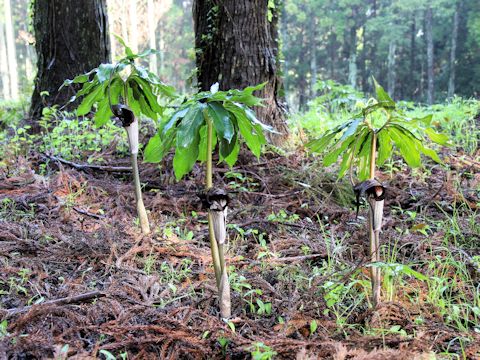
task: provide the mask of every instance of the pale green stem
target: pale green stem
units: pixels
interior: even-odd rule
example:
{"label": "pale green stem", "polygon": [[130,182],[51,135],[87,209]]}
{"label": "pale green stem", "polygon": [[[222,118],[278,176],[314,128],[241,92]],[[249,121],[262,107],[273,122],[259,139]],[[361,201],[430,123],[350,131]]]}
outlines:
{"label": "pale green stem", "polygon": [[139,218],[142,233],[146,234],[150,234],[150,228],[147,213],[143,201],[140,181],[139,176],[138,164],[137,157],[137,153],[131,153],[131,161],[134,179],[135,195],[137,209],[137,213]]}
{"label": "pale green stem", "polygon": [[[217,286],[220,286],[220,282],[222,273],[222,267],[220,261],[219,251],[217,243],[215,238],[213,226],[213,223],[210,212],[208,215],[209,233],[211,252],[213,263]],[[207,123],[207,157],[206,166],[206,189],[207,191],[213,186],[212,155],[213,131],[213,125],[205,110],[205,116]]]}
{"label": "pale green stem", "polygon": [[[378,211],[375,205],[376,201],[373,199],[373,203],[369,201],[370,206],[369,219],[369,230],[370,246],[371,262],[380,262],[379,245],[379,231],[376,231],[374,221],[376,217],[375,211]],[[381,275],[379,267],[371,267],[372,296],[373,304],[374,308],[379,303],[380,299]],[[376,151],[377,135],[375,131],[372,131],[372,136],[370,160],[370,179],[375,179],[376,157]]]}
{"label": "pale green stem", "polygon": [[[135,196],[137,211],[138,216],[141,228],[143,234],[150,234],[150,229],[149,222],[146,210],[143,201],[141,186],[139,175],[138,162],[137,158],[138,154],[135,152],[131,152],[131,161],[132,169],[134,180]],[[124,90],[124,101],[126,106],[128,106],[127,93],[127,88],[125,83]],[[127,131],[127,136],[130,143],[130,139]],[[130,148],[133,146],[130,144]]]}

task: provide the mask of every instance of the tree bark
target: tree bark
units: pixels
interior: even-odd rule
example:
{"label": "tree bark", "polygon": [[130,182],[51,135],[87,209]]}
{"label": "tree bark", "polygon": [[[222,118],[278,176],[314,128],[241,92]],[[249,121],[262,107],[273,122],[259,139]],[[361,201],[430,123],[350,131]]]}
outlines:
{"label": "tree bark", "polygon": [[4,6],[5,28],[6,32],[5,33],[7,52],[7,57],[10,81],[10,93],[11,99],[15,100],[18,99],[18,92],[19,88],[18,77],[18,69],[16,55],[16,49],[15,42],[14,29],[12,19],[11,5],[10,0],[4,0]]}
{"label": "tree bark", "polygon": [[269,136],[271,141],[277,145],[283,141],[288,132],[285,117],[283,100],[279,94],[282,88],[278,73],[278,50],[277,27],[279,6],[276,1],[274,9],[268,9],[268,0],[225,0],[220,2],[215,0],[195,0],[193,4],[193,13],[195,36],[196,60],[198,71],[197,78],[201,90],[208,90],[212,84],[219,82],[220,89],[225,90],[232,88],[240,89],[244,87],[266,82],[265,88],[256,95],[264,98],[265,107],[256,109],[257,115],[261,121],[274,127],[281,134]]}
{"label": "tree bark", "polygon": [[450,69],[448,87],[448,98],[452,98],[454,96],[455,88],[455,73],[456,53],[458,33],[459,21],[459,1],[456,4],[453,20],[450,57]]}
{"label": "tree bark", "polygon": [[[44,106],[51,106],[55,104],[65,105],[73,94],[65,89],[58,91],[65,79],[71,79],[75,76],[96,67],[100,64],[109,61],[110,46],[108,32],[108,24],[105,0],[84,0],[76,2],[51,0],[35,0],[34,5],[34,28],[36,40],[36,49],[38,58],[37,65],[38,70],[31,104],[30,115],[33,120],[38,119],[41,115]],[[46,98],[40,94],[45,90],[49,94]]]}
{"label": "tree bark", "polygon": [[426,29],[427,51],[427,101],[429,105],[432,105],[434,100],[434,54],[433,41],[432,8],[429,6],[426,10],[425,17]]}
{"label": "tree bark", "polygon": [[6,42],[5,35],[5,27],[3,22],[0,22],[0,71],[2,87],[2,94],[4,99],[10,99],[10,81],[8,65],[7,52]]}

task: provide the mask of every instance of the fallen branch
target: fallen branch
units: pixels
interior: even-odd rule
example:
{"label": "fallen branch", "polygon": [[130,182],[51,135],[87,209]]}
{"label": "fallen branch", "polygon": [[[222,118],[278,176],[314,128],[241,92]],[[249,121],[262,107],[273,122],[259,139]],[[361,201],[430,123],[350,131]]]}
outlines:
{"label": "fallen branch", "polygon": [[44,156],[49,159],[72,167],[78,170],[84,171],[93,170],[109,172],[131,172],[132,168],[128,166],[117,166],[119,167],[111,166],[98,165],[82,164],[76,163],[56,156],[44,153]]}
{"label": "fallen branch", "polygon": [[87,301],[92,299],[106,296],[106,294],[102,292],[98,291],[92,291],[85,293],[81,294],[58,299],[50,300],[46,301],[42,303],[23,307],[19,308],[15,308],[6,310],[6,314],[5,314],[4,318],[8,318],[18,314],[20,314],[28,311],[34,307],[42,307],[52,305],[63,305],[75,303],[79,303]]}

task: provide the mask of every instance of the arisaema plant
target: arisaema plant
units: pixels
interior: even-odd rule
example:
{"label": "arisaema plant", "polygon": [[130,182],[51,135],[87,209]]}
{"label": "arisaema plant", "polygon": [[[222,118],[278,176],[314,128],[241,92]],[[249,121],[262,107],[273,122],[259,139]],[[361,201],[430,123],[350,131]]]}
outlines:
{"label": "arisaema plant", "polygon": [[122,40],[118,38],[125,48],[125,56],[116,63],[102,64],[88,72],[77,76],[72,80],[66,80],[63,85],[81,84],[81,88],[71,100],[82,99],[77,109],[77,115],[82,116],[88,114],[94,107],[95,111],[94,120],[97,127],[102,126],[114,116],[118,117],[126,130],[129,143],[134,181],[136,205],[142,232],[148,234],[150,230],[148,218],[143,202],[138,168],[139,132],[138,120],[141,114],[155,120],[162,115],[164,108],[158,101],[159,97],[172,98],[176,96],[173,87],[165,85],[157,76],[138,64],[136,60],[156,52],[152,49],[136,55]]}
{"label": "arisaema plant", "polygon": [[[328,131],[321,137],[308,143],[307,147],[313,152],[326,154],[323,159],[324,166],[331,165],[341,158],[339,177],[343,177],[349,172],[351,182],[357,197],[357,212],[360,197],[366,197],[370,209],[368,222],[370,244],[372,291],[373,304],[376,305],[380,301],[381,279],[379,264],[380,260],[379,251],[379,237],[382,225],[385,186],[376,179],[376,170],[397,150],[407,165],[413,168],[421,166],[422,162],[422,154],[441,164],[441,160],[436,151],[428,146],[429,141],[442,145],[448,145],[448,136],[436,132],[431,126],[432,114],[421,118],[410,118],[405,114],[378,83],[374,80],[376,92],[376,96],[368,100],[363,109],[348,121]],[[356,166],[358,182],[354,183],[353,170]]]}
{"label": "arisaema plant", "polygon": [[213,163],[212,156],[214,151],[218,149],[219,161],[225,161],[230,167],[236,163],[241,144],[240,137],[257,158],[261,155],[262,145],[267,143],[263,131],[271,131],[271,128],[261,123],[249,107],[262,105],[262,100],[254,96],[253,92],[262,88],[264,84],[239,90],[218,91],[218,84],[214,84],[209,91],[201,92],[184,102],[175,112],[169,120],[162,124],[157,134],[150,141],[145,150],[145,162],[159,162],[171,148],[175,148],[173,163],[175,175],[178,181],[191,170],[197,161],[206,162],[205,191],[201,193],[202,201],[208,212],[210,244],[213,263],[219,295],[220,314],[224,318],[231,317],[230,289],[224,255],[224,247],[226,239],[226,215],[228,203],[228,193],[220,187],[213,187]]}

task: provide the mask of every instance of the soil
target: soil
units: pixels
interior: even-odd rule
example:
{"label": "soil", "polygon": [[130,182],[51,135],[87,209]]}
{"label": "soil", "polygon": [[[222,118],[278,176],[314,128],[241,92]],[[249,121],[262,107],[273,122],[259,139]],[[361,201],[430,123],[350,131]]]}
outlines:
{"label": "soil", "polygon": [[[203,168],[197,165],[189,178],[175,182],[167,160],[162,166],[141,163],[141,180],[145,184],[144,201],[150,217],[152,235],[142,235],[136,222],[132,183],[128,159],[108,159],[109,168],[78,167],[38,153],[11,159],[8,168],[0,170],[0,317],[7,329],[0,331],[0,359],[33,359],[58,358],[81,359],[105,358],[107,350],[119,359],[126,356],[130,359],[249,359],[260,342],[271,348],[279,359],[431,359],[431,354],[448,351],[470,359],[480,359],[480,335],[471,323],[464,333],[448,324],[435,307],[426,302],[424,284],[413,278],[405,278],[406,284],[392,301],[384,301],[373,310],[366,297],[354,306],[342,325],[325,303],[323,286],[333,275],[315,272],[335,254],[337,273],[334,280],[348,284],[354,273],[368,284],[368,246],[364,205],[356,219],[353,193],[348,181],[337,181],[333,169],[323,169],[318,162],[300,151],[286,156],[268,153],[258,161],[242,153],[239,164],[233,170],[217,165],[214,183],[227,185],[232,199],[227,221],[237,227],[229,229],[230,240],[227,261],[235,277],[232,281],[232,318],[229,323],[219,318],[214,276],[207,235],[206,217],[197,194],[203,183]],[[478,266],[472,259],[480,254],[478,230],[462,212],[472,214],[480,203],[480,163],[477,157],[460,153],[444,154],[446,166],[428,164],[426,170],[414,173],[395,162],[394,171],[380,173],[379,179],[387,185],[382,243],[396,246],[398,263],[415,264],[415,271],[427,273],[426,265],[436,249],[444,248],[448,229],[441,226],[423,234],[428,224],[440,223],[456,211],[460,212],[458,224],[464,246],[447,245],[448,250],[469,264],[468,268],[478,287],[480,276]],[[272,305],[271,313],[259,314],[257,303],[253,312],[248,300],[259,298]],[[401,329],[405,331],[369,331],[364,329]],[[244,295],[251,289],[262,295]],[[417,301],[409,300],[412,294],[419,294]],[[460,342],[466,335],[475,341]],[[311,332],[314,319],[318,327]]]}

